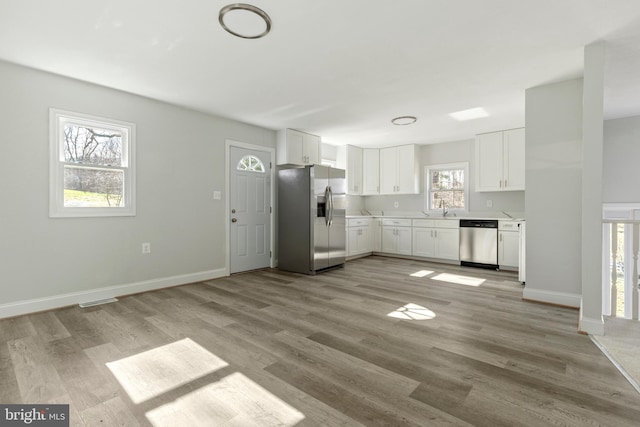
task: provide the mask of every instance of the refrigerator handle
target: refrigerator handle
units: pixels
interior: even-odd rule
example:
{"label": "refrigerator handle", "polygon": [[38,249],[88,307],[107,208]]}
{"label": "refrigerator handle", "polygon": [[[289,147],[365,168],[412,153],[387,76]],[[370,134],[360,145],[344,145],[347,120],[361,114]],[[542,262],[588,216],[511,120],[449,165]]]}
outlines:
{"label": "refrigerator handle", "polygon": [[332,190],[330,186],[328,186],[329,196],[328,201],[329,199],[329,214],[328,212],[329,220],[328,225],[330,226],[332,225],[333,217],[333,211],[334,207],[333,196]]}
{"label": "refrigerator handle", "polygon": [[330,200],[330,189],[328,185],[325,189],[325,195],[324,193],[325,200],[325,204],[326,208],[325,209],[325,225],[328,226],[330,225],[330,211],[331,207]]}

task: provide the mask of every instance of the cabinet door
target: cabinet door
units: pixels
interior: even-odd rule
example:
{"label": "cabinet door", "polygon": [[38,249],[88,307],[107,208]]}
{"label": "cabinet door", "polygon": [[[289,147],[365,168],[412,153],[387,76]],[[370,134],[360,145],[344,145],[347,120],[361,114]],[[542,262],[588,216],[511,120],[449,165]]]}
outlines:
{"label": "cabinet door", "polygon": [[370,240],[371,250],[375,252],[382,252],[382,221],[378,218],[374,218],[370,223]]}
{"label": "cabinet door", "polygon": [[320,155],[319,151],[320,147],[320,137],[315,135],[308,134],[304,134],[303,143],[303,152],[302,154],[305,164],[320,164]]}
{"label": "cabinet door", "polygon": [[460,244],[459,241],[459,229],[450,229],[441,228],[435,229],[436,235],[436,242],[435,257],[437,258],[451,260],[460,260],[459,251]]}
{"label": "cabinet door", "polygon": [[396,228],[392,227],[382,226],[382,233],[381,246],[382,252],[392,253],[396,253],[397,249],[397,243]]}
{"label": "cabinet door", "polygon": [[435,249],[435,236],[433,228],[413,228],[412,249],[412,255],[424,257],[435,258],[436,254]]}
{"label": "cabinet door", "polygon": [[501,266],[518,267],[519,263],[519,236],[517,231],[499,231],[498,246],[498,264]]}
{"label": "cabinet door", "polygon": [[503,177],[504,181],[503,188],[506,190],[525,190],[525,128],[511,130],[504,131],[503,142],[504,142],[503,151],[504,170]]}
{"label": "cabinet door", "polygon": [[380,149],[380,194],[395,194],[397,191],[397,147]]}
{"label": "cabinet door", "polygon": [[347,182],[347,193],[357,195],[362,193],[363,158],[362,148],[347,145],[347,168],[346,172]]}
{"label": "cabinet door", "polygon": [[397,192],[405,194],[416,194],[419,192],[416,167],[416,150],[414,145],[397,146],[397,164],[396,168],[397,180]]}
{"label": "cabinet door", "polygon": [[503,132],[494,132],[476,136],[476,191],[502,191],[503,157]]}
{"label": "cabinet door", "polygon": [[359,227],[347,227],[347,255],[352,256],[357,253],[358,241],[358,237]]}
{"label": "cabinet door", "polygon": [[412,251],[412,227],[396,227],[397,243],[397,249],[395,253],[405,255],[411,255]]}
{"label": "cabinet door", "polygon": [[380,194],[380,149],[363,149],[363,194],[368,195]]}
{"label": "cabinet door", "polygon": [[359,242],[358,253],[363,254],[372,252],[371,246],[370,231],[370,227],[366,226],[364,227],[360,227]]}

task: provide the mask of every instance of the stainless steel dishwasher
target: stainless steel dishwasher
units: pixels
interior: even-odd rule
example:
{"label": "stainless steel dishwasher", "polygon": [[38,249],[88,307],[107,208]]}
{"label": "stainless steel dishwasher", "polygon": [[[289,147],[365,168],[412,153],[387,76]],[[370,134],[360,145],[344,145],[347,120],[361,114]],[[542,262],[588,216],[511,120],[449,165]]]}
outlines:
{"label": "stainless steel dishwasher", "polygon": [[461,265],[476,267],[498,269],[498,220],[493,220],[460,219],[460,255]]}

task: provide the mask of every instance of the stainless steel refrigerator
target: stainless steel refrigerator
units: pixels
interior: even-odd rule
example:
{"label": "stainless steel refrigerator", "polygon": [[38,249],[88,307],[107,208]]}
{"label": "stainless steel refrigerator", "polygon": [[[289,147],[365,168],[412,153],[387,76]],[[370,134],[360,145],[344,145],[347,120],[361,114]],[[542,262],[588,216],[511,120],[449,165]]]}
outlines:
{"label": "stainless steel refrigerator", "polygon": [[278,172],[278,267],[283,270],[307,274],[315,274],[323,270],[344,265],[346,253],[346,182],[344,170],[316,165],[301,168],[283,169]]}

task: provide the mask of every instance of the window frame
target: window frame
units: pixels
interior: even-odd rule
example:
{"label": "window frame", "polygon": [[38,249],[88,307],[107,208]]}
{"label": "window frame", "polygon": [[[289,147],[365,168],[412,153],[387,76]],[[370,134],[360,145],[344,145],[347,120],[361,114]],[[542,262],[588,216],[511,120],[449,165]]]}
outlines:
{"label": "window frame", "polygon": [[[266,167],[265,165],[260,158],[252,154],[247,154],[241,158],[236,166],[236,170],[239,171],[244,172],[255,173],[266,174]],[[261,170],[257,170],[254,168],[246,167],[248,168],[242,169],[240,166],[246,158],[250,159],[254,159],[257,160],[257,164],[260,166]]]}
{"label": "window frame", "polygon": [[[101,117],[54,108],[49,108],[49,126],[50,130],[49,145],[50,156],[49,185],[49,217],[54,218],[136,216],[135,151],[136,124],[114,119]],[[64,161],[64,125],[70,123],[76,125],[117,131],[122,133],[122,166],[86,165],[86,169],[95,169],[119,171],[123,171],[123,206],[111,207],[92,207],[64,206],[64,172],[65,166],[79,166],[75,164]]]}
{"label": "window frame", "polygon": [[464,208],[458,208],[446,207],[447,211],[451,213],[457,212],[461,213],[465,212],[469,212],[469,162],[458,162],[456,163],[434,164],[425,166],[424,169],[425,173],[424,177],[425,199],[424,204],[425,208],[425,212],[437,213],[442,211],[442,209],[430,209],[432,193],[431,188],[431,171],[437,171],[462,169],[464,173]]}

